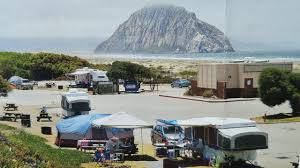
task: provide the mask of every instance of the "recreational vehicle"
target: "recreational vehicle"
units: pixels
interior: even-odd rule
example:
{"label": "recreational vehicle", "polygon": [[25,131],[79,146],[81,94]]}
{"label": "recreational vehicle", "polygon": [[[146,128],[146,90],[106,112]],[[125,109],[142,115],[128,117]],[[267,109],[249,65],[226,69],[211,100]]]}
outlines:
{"label": "recreational vehicle", "polygon": [[90,100],[87,93],[83,92],[79,92],[79,91],[75,89],[71,89],[70,91],[62,94],[61,105],[61,106],[63,110],[63,117],[69,117],[78,115],[89,114],[89,112],[91,109],[90,104]]}
{"label": "recreational vehicle", "polygon": [[217,159],[221,162],[234,161],[252,161],[256,159],[256,150],[261,149],[268,149],[268,137],[267,133],[261,131],[256,127],[256,123],[253,121],[244,119],[236,118],[228,118],[206,117],[203,118],[194,118],[186,120],[177,120],[177,124],[185,128],[185,139],[189,139],[192,143],[201,143],[201,148],[196,149],[194,152],[200,153],[203,157],[205,159],[209,160],[213,157]]}
{"label": "recreational vehicle", "polygon": [[91,69],[87,67],[85,67],[81,69],[78,69],[74,72],[68,75],[70,76],[74,76],[76,86],[79,87],[85,87],[83,88],[91,87],[97,83],[98,82],[104,82],[109,81],[109,80],[106,74],[108,72],[95,69]]}

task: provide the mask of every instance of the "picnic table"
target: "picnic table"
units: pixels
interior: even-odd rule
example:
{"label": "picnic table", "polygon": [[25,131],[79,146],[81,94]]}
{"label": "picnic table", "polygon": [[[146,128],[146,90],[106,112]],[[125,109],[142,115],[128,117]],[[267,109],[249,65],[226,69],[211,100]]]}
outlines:
{"label": "picnic table", "polygon": [[4,107],[4,110],[9,111],[11,109],[13,111],[17,111],[18,110],[18,106],[17,106],[13,103],[6,103],[6,106],[2,106]]}
{"label": "picnic table", "polygon": [[37,119],[38,123],[41,119],[48,119],[50,122],[52,118],[48,113],[44,112],[43,114],[42,111],[39,115],[38,117],[37,115]]}
{"label": "picnic table", "polygon": [[79,148],[82,152],[82,149],[85,153],[86,151],[87,150],[97,150],[95,149],[100,148],[102,147],[103,149],[107,141],[105,140],[78,140],[77,143],[77,150],[79,150]]}
{"label": "picnic table", "polygon": [[2,115],[2,119],[6,121],[11,121],[16,122],[17,119],[20,119],[22,114],[20,113],[10,113],[6,112],[5,112],[3,117]]}

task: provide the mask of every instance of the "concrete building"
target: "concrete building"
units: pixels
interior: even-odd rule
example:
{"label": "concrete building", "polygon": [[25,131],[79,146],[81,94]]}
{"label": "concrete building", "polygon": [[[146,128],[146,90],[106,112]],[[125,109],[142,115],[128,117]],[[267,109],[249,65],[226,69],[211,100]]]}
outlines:
{"label": "concrete building", "polygon": [[196,80],[192,81],[192,91],[194,95],[202,96],[205,90],[212,90],[214,95],[220,98],[227,99],[225,98],[254,97],[258,97],[258,84],[259,76],[262,70],[266,68],[277,68],[283,70],[292,71],[293,67],[293,62],[269,62],[265,61],[257,62],[248,62],[238,61],[240,62],[224,63],[204,63],[199,65],[198,74]]}

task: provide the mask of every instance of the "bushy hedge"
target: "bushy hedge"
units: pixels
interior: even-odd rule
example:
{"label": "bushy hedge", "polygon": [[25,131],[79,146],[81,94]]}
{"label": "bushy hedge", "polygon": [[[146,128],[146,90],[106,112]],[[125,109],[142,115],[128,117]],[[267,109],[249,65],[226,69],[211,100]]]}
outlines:
{"label": "bushy hedge", "polygon": [[63,75],[71,72],[78,68],[86,67],[99,68],[105,70],[109,69],[109,65],[92,64],[85,60],[75,56],[73,57],[62,54],[44,53],[26,53],[4,52],[0,52],[0,73],[3,77],[7,79],[12,76],[15,75],[35,80],[45,80],[54,79]]}

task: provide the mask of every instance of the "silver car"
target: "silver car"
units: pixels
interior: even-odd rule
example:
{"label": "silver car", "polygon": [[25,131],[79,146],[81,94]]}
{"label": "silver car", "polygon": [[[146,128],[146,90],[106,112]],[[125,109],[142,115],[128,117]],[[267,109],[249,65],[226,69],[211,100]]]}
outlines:
{"label": "silver car", "polygon": [[183,129],[179,126],[169,125],[155,125],[151,132],[151,138],[152,144],[159,144],[164,143],[166,147],[167,146],[173,146],[177,144],[183,140],[184,138],[184,133]]}

